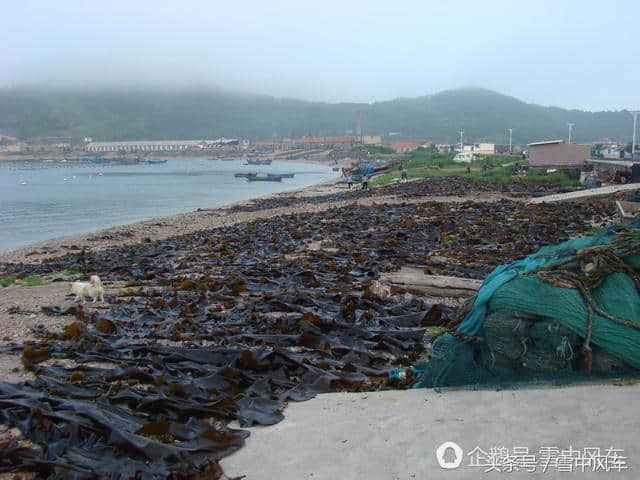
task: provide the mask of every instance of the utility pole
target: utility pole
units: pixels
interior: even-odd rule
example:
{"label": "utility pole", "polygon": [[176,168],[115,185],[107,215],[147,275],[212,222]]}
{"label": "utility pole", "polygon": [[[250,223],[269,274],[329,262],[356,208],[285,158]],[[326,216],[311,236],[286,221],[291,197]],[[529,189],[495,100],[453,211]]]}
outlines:
{"label": "utility pole", "polygon": [[508,128],[509,134],[509,154],[513,153],[512,152],[512,133],[514,129],[512,128]]}
{"label": "utility pole", "polygon": [[634,122],[633,121],[633,126],[632,147],[631,152],[632,160],[634,157],[635,148],[636,142],[636,131],[637,117],[639,112],[640,114],[640,111],[632,111]]}
{"label": "utility pole", "polygon": [[460,136],[460,150],[462,151],[464,150],[463,137],[464,130],[460,130],[459,132]]}
{"label": "utility pole", "polygon": [[575,124],[576,123],[568,123],[569,131],[569,136],[568,143],[571,143],[572,137],[572,129]]}

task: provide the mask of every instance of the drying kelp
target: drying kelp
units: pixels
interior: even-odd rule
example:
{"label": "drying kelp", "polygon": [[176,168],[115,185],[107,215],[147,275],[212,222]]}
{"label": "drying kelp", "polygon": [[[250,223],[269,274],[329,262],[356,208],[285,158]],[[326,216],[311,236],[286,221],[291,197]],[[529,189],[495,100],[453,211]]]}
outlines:
{"label": "drying kelp", "polygon": [[372,189],[363,190],[357,189],[323,195],[303,197],[296,195],[280,195],[231,207],[229,211],[238,212],[253,211],[306,204],[317,204],[328,203],[343,200],[353,200],[381,196],[396,196],[409,199],[424,196],[462,196],[493,192],[502,194],[506,196],[541,195],[559,193],[576,189],[572,187],[564,187],[526,182],[516,182],[504,183],[483,181],[460,177],[434,177],[406,182],[397,182]]}
{"label": "drying kelp", "polygon": [[80,252],[49,260],[37,265],[10,264],[2,267],[6,274],[45,274],[65,269],[77,269],[89,274],[97,272],[103,280],[165,281],[179,274],[205,272],[210,267],[220,269],[222,274],[237,272],[251,277],[260,268],[269,281],[311,269],[315,275],[329,275],[327,285],[333,287],[336,278],[349,286],[355,281],[375,279],[380,271],[394,270],[408,264],[425,266],[432,274],[451,274],[471,278],[481,278],[504,261],[519,258],[541,247],[579,235],[610,219],[615,212],[613,205],[595,200],[582,202],[530,205],[512,201],[485,203],[467,202],[459,204],[432,203],[364,206],[355,204],[321,212],[281,216],[172,238],[159,242],[150,242],[97,252]]}
{"label": "drying kelp", "polygon": [[[0,460],[1,469],[28,468],[63,478],[205,478],[220,475],[215,461],[241,446],[246,433],[226,426],[234,418],[242,426],[277,423],[287,402],[305,400],[320,392],[387,389],[389,369],[413,363],[423,351],[424,327],[446,323],[455,316],[451,309],[401,297],[381,299],[373,293],[372,283],[382,273],[410,264],[423,266],[428,271],[480,278],[496,264],[525,255],[526,250],[585,232],[613,212],[601,203],[525,205],[516,201],[488,203],[351,206],[314,214],[283,216],[99,252],[81,251],[28,268],[43,273],[74,268],[87,274],[96,273],[104,280],[126,282],[121,290],[108,292],[109,310],[88,315],[79,307],[68,312],[53,307],[46,310],[51,315],[74,313],[78,319],[59,333],[37,329],[38,342],[20,349],[25,367],[37,373],[36,380],[26,385],[0,384],[0,419],[17,427],[37,446],[25,452],[25,447],[8,447]],[[22,273],[27,267],[11,264],[4,269]]]}
{"label": "drying kelp", "polygon": [[[134,478],[137,474],[150,478],[179,477],[184,468],[195,478],[212,462],[240,447],[247,432],[228,429],[226,423],[236,418],[242,426],[275,424],[283,418],[282,410],[286,402],[306,400],[320,392],[339,390],[364,390],[384,387],[388,370],[393,365],[411,363],[421,348],[424,326],[449,320],[451,312],[416,300],[388,305],[369,294],[360,296],[309,292],[275,296],[269,283],[256,283],[238,278],[217,281],[203,277],[193,284],[183,281],[158,295],[153,291],[117,305],[105,314],[79,317],[60,334],[37,331],[42,340],[37,346],[24,347],[25,366],[37,372],[37,379],[24,387],[0,383],[0,419],[21,429],[25,436],[43,449],[40,453],[9,449],[0,460],[0,468],[33,468],[64,478]],[[40,365],[47,358],[71,360],[74,366]],[[94,361],[108,366],[93,366]]]}

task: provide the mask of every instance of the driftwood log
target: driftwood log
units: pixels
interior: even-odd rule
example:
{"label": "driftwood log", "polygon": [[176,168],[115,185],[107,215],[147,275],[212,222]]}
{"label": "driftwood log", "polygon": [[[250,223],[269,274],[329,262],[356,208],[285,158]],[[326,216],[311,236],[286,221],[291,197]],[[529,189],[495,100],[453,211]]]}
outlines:
{"label": "driftwood log", "polygon": [[387,284],[393,293],[400,293],[407,292],[429,296],[440,297],[448,297],[465,298],[473,296],[481,286],[482,282],[481,280],[444,276],[426,275],[420,267],[402,267],[400,271],[383,274],[380,280],[380,284]]}

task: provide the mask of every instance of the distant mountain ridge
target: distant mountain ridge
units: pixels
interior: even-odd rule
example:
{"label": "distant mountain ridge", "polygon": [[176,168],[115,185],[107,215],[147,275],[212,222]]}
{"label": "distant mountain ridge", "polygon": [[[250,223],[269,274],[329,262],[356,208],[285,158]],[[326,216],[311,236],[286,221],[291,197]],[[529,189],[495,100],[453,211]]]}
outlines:
{"label": "distant mountain ridge", "polygon": [[462,128],[465,140],[508,143],[507,128],[513,128],[513,143],[525,143],[546,139],[567,138],[567,122],[575,123],[573,140],[580,142],[594,141],[604,137],[625,141],[630,139],[632,132],[631,116],[628,111],[592,112],[529,104],[515,98],[480,88],[455,89],[417,98],[403,98],[370,104],[358,103],[323,103],[256,95],[231,93],[207,88],[130,90],[106,89],[85,90],[71,89],[42,89],[24,88],[0,89],[0,132],[24,139],[52,136],[92,137],[96,140],[191,139],[234,137],[255,139],[296,138],[306,135],[317,136],[343,135],[354,128],[356,111],[361,111],[363,133],[385,135],[391,132],[401,132],[399,138],[429,139],[440,142],[457,142]]}

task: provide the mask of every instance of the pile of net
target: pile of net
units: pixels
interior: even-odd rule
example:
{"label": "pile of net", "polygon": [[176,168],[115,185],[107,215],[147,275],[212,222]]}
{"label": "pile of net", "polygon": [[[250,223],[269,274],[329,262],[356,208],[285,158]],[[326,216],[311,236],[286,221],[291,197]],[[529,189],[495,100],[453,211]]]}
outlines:
{"label": "pile of net", "polygon": [[497,267],[486,279],[477,294],[462,307],[454,324],[433,341],[428,360],[413,370],[420,375],[415,387],[472,386],[486,386],[555,380],[574,381],[597,377],[635,375],[640,367],[640,219],[626,227],[613,227],[592,236],[578,238],[543,248],[521,260]]}

